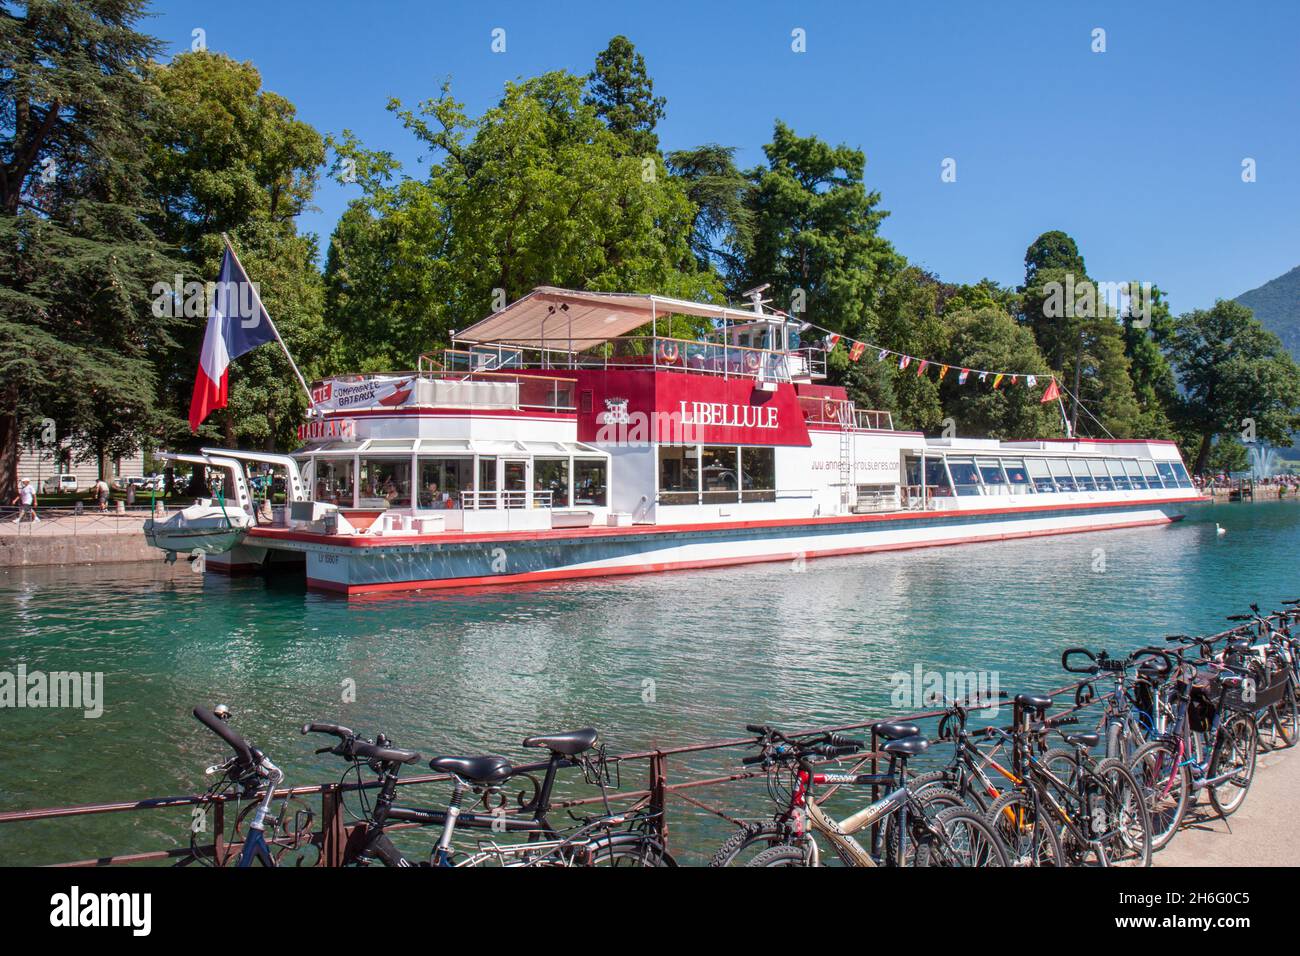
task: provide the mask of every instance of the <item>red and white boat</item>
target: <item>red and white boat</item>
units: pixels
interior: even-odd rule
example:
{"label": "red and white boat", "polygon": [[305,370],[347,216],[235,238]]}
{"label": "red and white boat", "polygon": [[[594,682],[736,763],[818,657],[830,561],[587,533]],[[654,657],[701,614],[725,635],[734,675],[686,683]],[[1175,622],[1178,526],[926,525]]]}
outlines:
{"label": "red and white boat", "polygon": [[[1204,499],[1193,486],[1176,446],[1168,441],[928,439],[918,432],[895,430],[889,412],[857,409],[842,387],[825,384],[825,351],[798,341],[802,323],[764,310],[758,296],[747,310],[648,296],[540,288],[457,335],[450,350],[422,358],[416,372],[336,377],[313,388],[314,416],[300,429],[305,445],[294,454],[306,492],[271,525],[250,526],[234,548],[207,558],[208,571],[304,565],[308,587],[347,594],[504,584],[718,566],[1167,524]],[[715,331],[697,341],[662,335],[677,316],[708,320]]]}

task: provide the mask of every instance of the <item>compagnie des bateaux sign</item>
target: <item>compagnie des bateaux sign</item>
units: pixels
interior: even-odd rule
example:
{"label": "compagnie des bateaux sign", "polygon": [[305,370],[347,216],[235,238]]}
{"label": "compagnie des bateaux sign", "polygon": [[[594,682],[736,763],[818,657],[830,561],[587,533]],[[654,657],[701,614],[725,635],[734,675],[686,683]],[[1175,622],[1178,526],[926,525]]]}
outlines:
{"label": "compagnie des bateaux sign", "polygon": [[408,377],[375,377],[357,381],[329,380],[312,391],[313,403],[316,408],[330,410],[376,407],[399,407],[407,403],[415,393],[415,379]]}

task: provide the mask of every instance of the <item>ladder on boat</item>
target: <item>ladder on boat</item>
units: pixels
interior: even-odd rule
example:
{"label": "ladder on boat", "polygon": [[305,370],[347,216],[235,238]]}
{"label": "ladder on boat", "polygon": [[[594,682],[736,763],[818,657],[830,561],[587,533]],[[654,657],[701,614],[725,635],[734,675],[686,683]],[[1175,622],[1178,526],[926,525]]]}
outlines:
{"label": "ladder on boat", "polygon": [[839,461],[840,503],[839,510],[841,514],[849,514],[856,503],[856,489],[853,482],[854,460],[854,441],[855,435],[849,423],[853,421],[854,417],[851,404],[847,402],[840,404]]}

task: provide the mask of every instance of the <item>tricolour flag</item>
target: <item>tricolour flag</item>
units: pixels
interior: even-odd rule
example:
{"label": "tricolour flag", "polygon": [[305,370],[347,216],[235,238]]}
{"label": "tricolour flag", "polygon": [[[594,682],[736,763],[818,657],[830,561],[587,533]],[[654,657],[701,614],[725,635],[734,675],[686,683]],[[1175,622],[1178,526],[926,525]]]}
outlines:
{"label": "tricolour flag", "polygon": [[947,373],[949,371],[950,367],[946,365],[941,365],[937,380],[942,381],[944,377]]}
{"label": "tricolour flag", "polygon": [[929,364],[928,360],[921,360],[918,366],[917,371],[917,376],[919,377],[923,375],[925,371]]}
{"label": "tricolour flag", "polygon": [[960,371],[958,378],[958,384],[964,385],[967,381],[970,369],[963,368]]}
{"label": "tricolour flag", "polygon": [[228,372],[230,362],[256,347],[277,339],[276,332],[255,288],[227,244],[213,296],[192,397],[189,419],[191,430],[195,431],[211,412],[227,406]]}
{"label": "tricolour flag", "polygon": [[996,390],[999,386],[1004,376],[1002,372],[995,375],[992,387]]}
{"label": "tricolour flag", "polygon": [[1054,377],[1045,390],[1040,402],[1045,403],[1055,400],[1059,397],[1060,392]]}
{"label": "tricolour flag", "polygon": [[832,333],[826,336],[825,340],[825,349],[828,353],[834,351],[840,340],[840,335]]}
{"label": "tricolour flag", "polygon": [[907,368],[911,361],[911,356],[901,355],[900,357],[899,366],[898,366],[900,370]]}
{"label": "tricolour flag", "polygon": [[883,362],[887,357],[889,353],[887,349],[881,349],[878,354],[878,361]]}

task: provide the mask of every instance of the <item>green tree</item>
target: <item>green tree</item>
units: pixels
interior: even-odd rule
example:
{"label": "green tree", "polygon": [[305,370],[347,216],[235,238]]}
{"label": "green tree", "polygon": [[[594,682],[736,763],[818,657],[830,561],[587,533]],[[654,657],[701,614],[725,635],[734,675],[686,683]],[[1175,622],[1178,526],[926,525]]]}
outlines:
{"label": "green tree", "polygon": [[1107,300],[1106,290],[1089,278],[1084,261],[1073,239],[1061,231],[1051,231],[1038,236],[1025,255],[1025,283],[1020,292],[1022,321],[1032,329],[1039,348],[1051,367],[1057,370],[1061,385],[1072,392],[1075,398],[1066,400],[1082,434],[1104,432],[1117,437],[1133,437],[1141,427],[1141,410],[1134,394],[1122,326],[1113,306]]}
{"label": "green tree", "polygon": [[634,156],[648,157],[658,152],[658,138],[654,130],[663,117],[666,100],[653,94],[653,83],[647,72],[644,58],[624,35],[616,35],[597,57],[593,71],[588,75],[589,91],[585,103],[595,107],[597,113]]}
{"label": "green tree", "polygon": [[1199,438],[1193,471],[1205,472],[1216,437],[1240,436],[1284,446],[1291,445],[1291,433],[1300,427],[1300,370],[1277,336],[1263,328],[1248,308],[1234,301],[1220,300],[1209,310],[1196,310],[1178,318],[1169,351],[1183,392],[1182,416]]}
{"label": "green tree", "polygon": [[669,171],[685,185],[687,195],[695,208],[691,231],[691,247],[700,269],[715,269],[726,279],[744,271],[744,259],[752,250],[753,228],[753,211],[747,203],[750,181],[734,162],[735,147],[707,144],[699,147],[669,153],[666,158]]}
{"label": "green tree", "polygon": [[814,136],[802,137],[778,120],[771,141],[765,148],[767,164],[750,171],[753,238],[735,286],[742,288],[769,282],[775,304],[821,326],[847,335],[862,336],[878,325],[872,302],[889,276],[902,267],[903,261],[878,231],[887,213],[879,208],[880,194],[866,189],[864,181],[866,159],[863,152],[843,145],[832,146]]}
{"label": "green tree", "polygon": [[1174,419],[1179,399],[1174,371],[1164,350],[1172,340],[1175,324],[1162,290],[1153,286],[1144,294],[1139,282],[1131,282],[1130,286],[1129,306],[1122,318],[1125,353],[1129,361],[1133,393],[1140,409],[1136,435],[1143,437],[1169,439],[1175,437]]}
{"label": "green tree", "polygon": [[[1056,403],[1042,404],[1042,389],[1051,373],[1031,333],[1008,313],[997,308],[985,307],[978,310],[951,314],[952,337],[944,360],[952,366],[941,383],[944,411],[952,417],[960,434],[1003,439],[1029,439],[1061,436],[1061,425]],[[1008,377],[994,390],[992,377],[983,382],[969,379],[966,384],[959,384],[958,375],[961,368],[996,371],[1000,370],[1039,377],[1039,386],[1031,389],[1023,377],[1014,383]]]}
{"label": "green tree", "polygon": [[583,98],[583,78],[559,71],[508,85],[501,102],[474,119],[447,92],[410,110],[395,101],[389,107],[435,156],[427,180],[414,181],[385,166],[382,155],[368,153],[353,139],[335,143],[341,161],[365,172],[365,197],[357,201],[333,236],[326,269],[330,323],[354,367],[414,362],[417,354],[447,340],[450,330],[465,327],[540,284],[599,290],[643,291],[689,298],[719,298],[721,288],[715,274],[696,265],[689,246],[695,211],[683,182],[669,175],[660,157],[654,156],[651,176]]}
{"label": "green tree", "polygon": [[[297,118],[294,106],[278,94],[263,89],[261,76],[253,64],[237,62],[222,53],[188,52],[150,69],[159,92],[160,125],[150,145],[148,174],[155,207],[154,226],[180,248],[189,265],[182,280],[214,280],[224,247],[222,234],[227,232],[282,337],[307,376],[319,368],[330,345],[323,328],[324,289],[317,263],[316,239],[296,233],[295,218],[309,207],[326,156],[321,134]],[[208,419],[197,439],[189,437],[186,415],[207,315],[185,315],[177,332],[179,347],[158,357],[164,401],[173,413],[166,441],[173,447],[213,440],[265,447],[291,447],[307,401],[280,349],[260,348],[230,366],[229,406]]]}
{"label": "green tree", "polygon": [[158,50],[157,42],[134,28],[144,14],[143,0],[36,0],[22,4],[0,2],[0,497],[14,494],[20,432],[35,419],[52,418],[60,438],[70,438],[99,459],[101,475],[107,477],[108,457],[138,447],[157,425],[151,353],[170,344],[170,322],[151,311],[152,284],[171,275],[175,264],[146,225],[145,146],[155,131],[152,90],[144,63]]}

